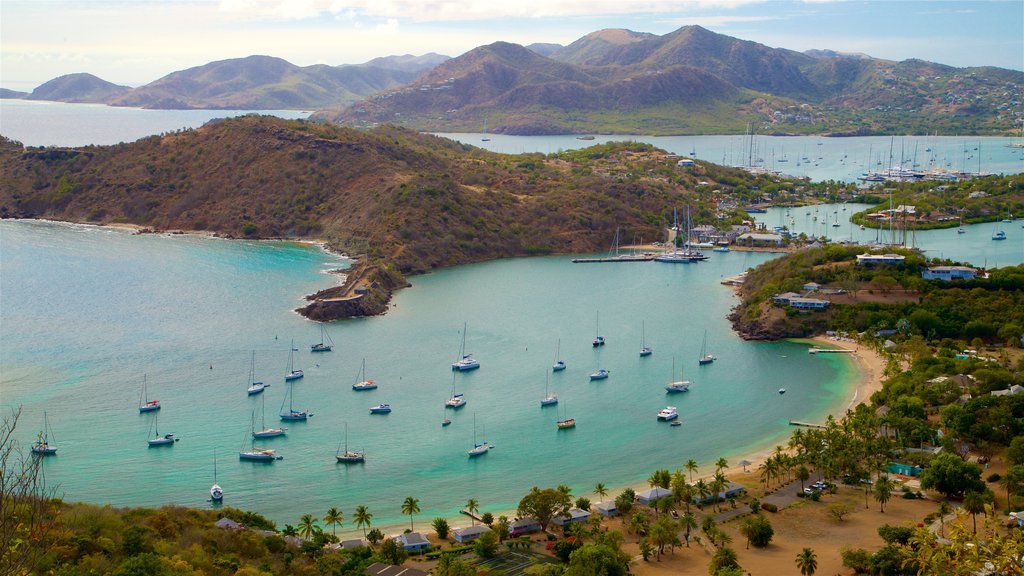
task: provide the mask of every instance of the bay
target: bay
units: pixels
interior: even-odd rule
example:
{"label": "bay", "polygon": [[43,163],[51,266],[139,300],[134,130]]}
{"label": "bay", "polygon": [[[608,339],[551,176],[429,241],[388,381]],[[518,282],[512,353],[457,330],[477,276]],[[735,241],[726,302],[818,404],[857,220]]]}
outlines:
{"label": "bay", "polygon": [[283,110],[155,110],[126,107],[116,107],[99,104],[82,104],[14,99],[0,99],[0,134],[29,146],[50,146],[73,147],[92,145],[110,145],[137,140],[148,136],[199,127],[212,119],[238,116],[248,114],[267,114],[289,119],[307,118],[311,112]]}
{"label": "bay", "polygon": [[[807,354],[805,344],[744,342],[733,334],[725,316],[736,298],[720,281],[774,256],[747,252],[720,253],[698,265],[627,264],[580,265],[563,256],[509,259],[448,269],[412,278],[413,287],[400,291],[386,316],[336,322],[327,327],[336,345],[334,352],[312,355],[308,345],[319,340],[319,329],[293,312],[301,296],[333,283],[323,273],[347,263],[314,247],[290,243],[229,241],[198,236],[134,235],[124,230],[34,221],[1,221],[0,278],[0,409],[24,408],[17,439],[30,443],[47,411],[60,453],[45,462],[46,478],[68,499],[128,506],[171,503],[205,507],[216,449],[226,504],[260,512],[283,524],[337,506],[350,514],[356,505],[367,505],[377,526],[402,525],[401,503],[405,496],[420,498],[419,526],[434,516],[455,517],[466,499],[477,498],[485,510],[511,510],[531,486],[567,485],[584,495],[598,482],[617,487],[641,483],[655,468],[676,468],[692,457],[707,471],[718,456],[737,461],[786,440],[790,419],[817,421],[846,409],[857,374],[847,357]],[[259,466],[236,458],[265,402],[268,423],[274,423],[287,389],[283,379],[292,338],[305,378],[292,385],[296,406],[315,412],[307,423],[290,423],[287,437],[260,443],[278,450],[284,460]],[[467,395],[467,407],[449,414],[453,425],[441,428],[464,323],[468,323],[466,347],[483,365],[478,371],[455,375],[456,390]],[[147,448],[155,416],[136,411],[145,373],[150,397],[162,400],[158,429],[182,438],[173,448]],[[368,453],[364,465],[341,466],[333,459],[347,422],[350,447]],[[251,351],[256,351],[256,376],[271,385],[262,398],[245,396]],[[668,397],[663,388],[672,376],[673,360],[693,384],[689,393]],[[361,393],[352,390],[362,359],[380,389]],[[465,453],[474,443],[473,415],[477,419],[476,437],[496,444],[492,452],[470,461]],[[675,428],[656,421],[655,413],[667,404],[678,406],[683,425]],[[719,362],[700,368],[697,362],[704,330]],[[540,408],[546,375],[561,404],[556,408]],[[549,375],[557,341],[569,369]],[[577,429],[559,432],[554,422],[565,414],[578,420]],[[371,417],[369,406],[391,402],[393,414]],[[590,383],[587,374],[602,367],[612,371],[608,380]],[[642,322],[653,356],[639,358]],[[592,348],[598,318],[607,346]]]}
{"label": "bay", "polygon": [[852,183],[865,172],[880,171],[902,164],[916,169],[1013,174],[1024,172],[1024,149],[1007,146],[1022,140],[999,137],[957,136],[903,136],[833,137],[807,136],[765,136],[721,135],[687,136],[598,135],[592,140],[581,140],[572,135],[534,136],[514,136],[499,134],[460,133],[442,133],[438,135],[497,152],[517,154],[537,152],[547,154],[582,148],[611,141],[632,141],[648,143],[672,153],[729,166],[759,166],[794,176],[807,177],[814,181],[834,180]]}

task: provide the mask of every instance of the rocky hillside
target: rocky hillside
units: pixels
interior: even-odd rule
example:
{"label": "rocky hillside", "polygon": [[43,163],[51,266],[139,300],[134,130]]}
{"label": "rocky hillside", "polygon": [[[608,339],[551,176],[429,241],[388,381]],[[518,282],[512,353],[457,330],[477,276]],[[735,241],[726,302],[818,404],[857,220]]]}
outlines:
{"label": "rocky hillside", "polygon": [[76,73],[58,77],[39,86],[23,98],[31,100],[39,100],[69,102],[74,103],[102,103],[131,91],[131,87],[114,84],[87,73]]}
{"label": "rocky hillside", "polygon": [[895,62],[825,50],[800,53],[714,33],[698,26],[688,26],[662,36],[617,29],[596,31],[562,48],[534,50],[501,42],[481,47],[449,61],[411,83],[349,106],[321,111],[321,116],[347,125],[368,126],[392,121],[415,129],[435,131],[481,131],[486,122],[489,131],[514,134],[542,134],[595,132],[663,134],[678,133],[738,133],[752,126],[760,133],[902,134],[911,133],[1011,133],[1022,120],[1018,104],[1024,97],[1024,72],[992,68],[961,69],[917,60]]}

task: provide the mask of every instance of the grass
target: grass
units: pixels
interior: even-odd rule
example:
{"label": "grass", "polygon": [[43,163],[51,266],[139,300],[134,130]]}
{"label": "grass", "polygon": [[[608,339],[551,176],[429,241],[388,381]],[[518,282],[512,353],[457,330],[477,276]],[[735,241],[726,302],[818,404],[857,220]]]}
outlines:
{"label": "grass", "polygon": [[485,569],[489,571],[500,571],[499,573],[509,576],[520,576],[526,574],[525,570],[531,566],[547,563],[557,563],[557,559],[541,554],[532,552],[520,551],[510,551],[486,560],[482,560],[476,564],[476,569]]}

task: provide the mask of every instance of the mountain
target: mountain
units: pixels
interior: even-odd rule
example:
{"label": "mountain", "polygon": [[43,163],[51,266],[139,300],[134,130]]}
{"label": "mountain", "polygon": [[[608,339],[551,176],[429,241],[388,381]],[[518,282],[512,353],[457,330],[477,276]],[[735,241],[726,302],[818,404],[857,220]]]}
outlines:
{"label": "mountain", "polygon": [[526,46],[526,48],[542,56],[549,57],[558,50],[563,48],[562,45],[554,43],[533,43]]}
{"label": "mountain", "polygon": [[431,52],[420,56],[409,55],[411,54],[381,57],[375,58],[363,64],[355,65],[358,67],[366,67],[414,73],[421,73],[431,69],[451,58],[448,56],[442,55]]}
{"label": "mountain", "polygon": [[662,36],[619,29],[599,30],[550,53],[550,57],[521,46],[501,42],[481,47],[446,62],[412,82],[347,106],[321,110],[316,116],[355,126],[395,123],[423,131],[487,131],[514,134],[543,134],[604,132],[655,134],[708,133],[739,133],[751,128],[760,133],[795,134],[835,134],[1010,133],[1020,124],[1013,112],[1024,97],[1024,72],[992,68],[963,69],[917,60],[896,62],[824,50],[801,53],[715,33],[698,26],[687,26]]}
{"label": "mountain", "polygon": [[0,88],[0,99],[20,99],[25,97],[30,93],[8,89],[4,88]]}
{"label": "mountain", "polygon": [[88,73],[74,73],[55,78],[39,86],[23,98],[31,100],[41,100],[80,103],[102,103],[111,98],[130,91],[130,87],[113,84]]}
{"label": "mountain", "polygon": [[418,72],[367,66],[353,66],[335,67],[324,65],[300,67],[279,58],[259,55],[242,58],[217,61],[173,73],[108,101],[111,105],[166,109],[206,108],[211,109],[301,109],[325,107],[353,101],[392,86],[411,81]]}

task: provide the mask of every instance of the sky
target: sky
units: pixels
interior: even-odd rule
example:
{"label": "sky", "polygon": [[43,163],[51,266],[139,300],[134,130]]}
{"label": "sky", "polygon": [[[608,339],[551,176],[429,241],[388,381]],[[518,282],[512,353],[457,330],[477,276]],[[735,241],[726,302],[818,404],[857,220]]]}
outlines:
{"label": "sky", "polygon": [[117,84],[140,86],[172,72],[218,60],[260,54],[281,57],[297,65],[361,63],[379,56],[433,52],[455,57],[478,46],[501,40],[526,45],[539,42],[566,45],[590,32],[607,28],[622,28],[661,35],[687,25],[700,25],[712,31],[774,47],[796,50],[823,49],[861,53],[892,60],[917,58],[955,66],[996,66],[1024,71],[1024,1],[879,0],[405,0],[0,0],[0,87],[26,91],[60,75],[85,71]]}

